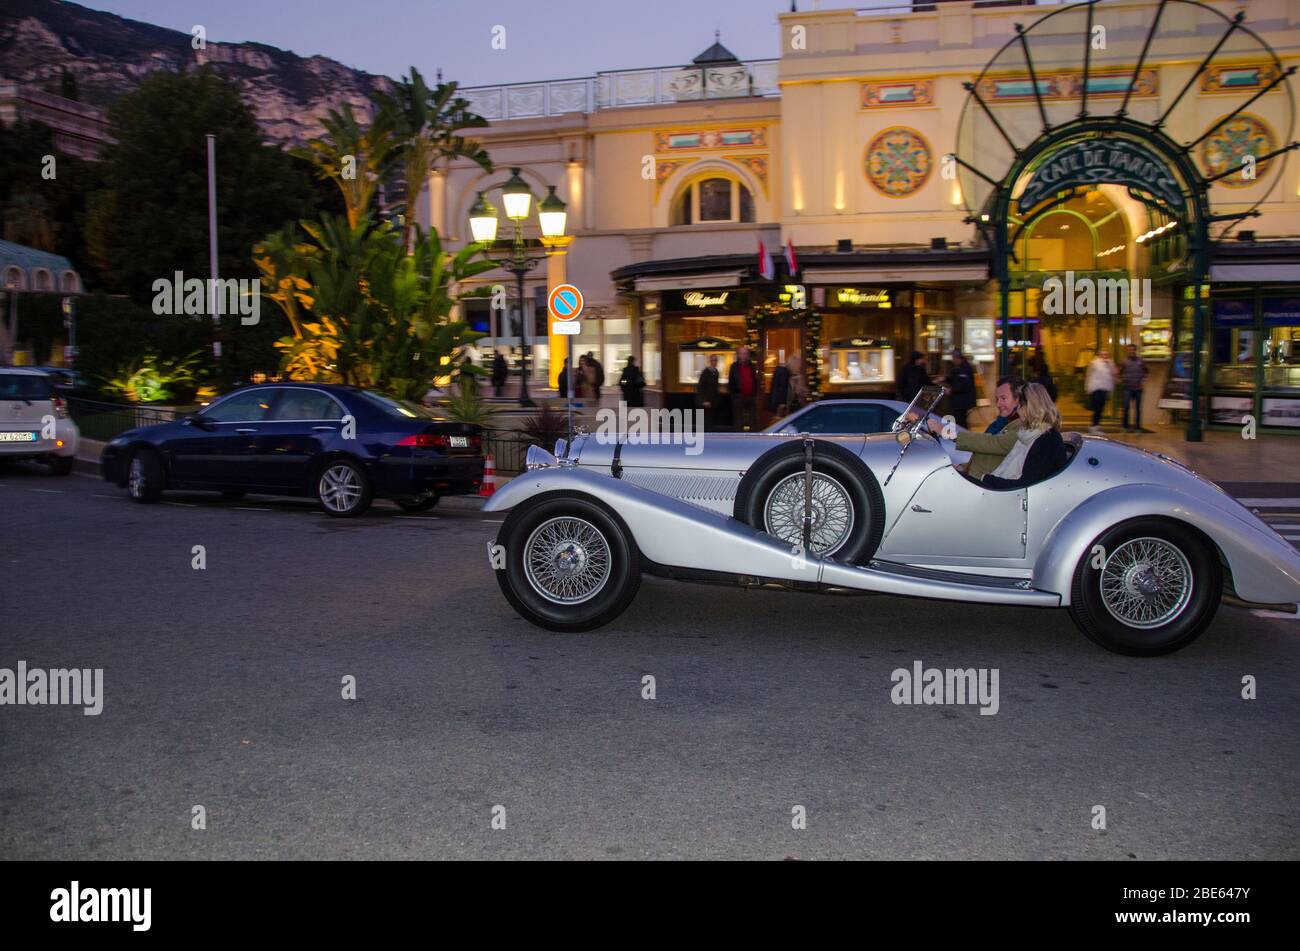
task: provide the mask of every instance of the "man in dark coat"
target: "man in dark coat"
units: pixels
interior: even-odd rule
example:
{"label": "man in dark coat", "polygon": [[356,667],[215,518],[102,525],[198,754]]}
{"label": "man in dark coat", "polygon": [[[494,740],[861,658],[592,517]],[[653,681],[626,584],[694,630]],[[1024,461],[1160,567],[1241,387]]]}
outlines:
{"label": "man in dark coat", "polygon": [[704,412],[705,429],[712,429],[716,424],[720,385],[720,376],[717,367],[719,358],[715,355],[710,355],[708,364],[701,373],[696,385],[696,406]]}
{"label": "man in dark coat", "polygon": [[929,375],[924,354],[918,351],[912,351],[909,364],[903,369],[899,383],[900,398],[905,402],[910,403],[920,391],[924,387],[930,383]]}
{"label": "man in dark coat", "polygon": [[504,388],[508,374],[508,366],[502,354],[498,351],[494,351],[491,379],[494,389],[494,395],[498,398],[502,397]]}
{"label": "man in dark coat", "polygon": [[630,407],[644,407],[643,391],[645,386],[645,378],[643,373],[637,365],[635,356],[628,356],[625,368],[622,372],[619,380],[619,384],[625,404]]}
{"label": "man in dark coat", "polygon": [[948,406],[950,412],[959,426],[967,429],[967,419],[969,411],[976,405],[976,392],[973,366],[965,358],[961,350],[958,348],[953,351],[953,365],[945,381],[949,388]]}

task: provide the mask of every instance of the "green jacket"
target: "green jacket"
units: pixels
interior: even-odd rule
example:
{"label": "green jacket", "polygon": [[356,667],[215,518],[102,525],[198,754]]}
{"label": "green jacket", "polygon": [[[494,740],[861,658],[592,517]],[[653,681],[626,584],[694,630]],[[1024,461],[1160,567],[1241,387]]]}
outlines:
{"label": "green jacket", "polygon": [[1016,441],[1016,435],[1021,427],[1021,422],[1018,418],[1013,420],[998,434],[966,432],[959,433],[956,440],[956,448],[960,451],[971,451],[972,455],[967,472],[972,478],[979,479],[995,470],[1014,446]]}

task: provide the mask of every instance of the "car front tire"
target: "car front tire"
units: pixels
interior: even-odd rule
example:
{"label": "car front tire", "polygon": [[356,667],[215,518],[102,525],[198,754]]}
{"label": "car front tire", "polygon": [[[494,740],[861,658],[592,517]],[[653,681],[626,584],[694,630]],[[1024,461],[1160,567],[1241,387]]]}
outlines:
{"label": "car front tire", "polygon": [[[849,564],[866,564],[878,548],[884,528],[884,499],[876,479],[856,455],[836,444],[817,440],[814,447],[813,462],[811,553],[823,554]],[[801,545],[804,504],[805,452],[803,440],[791,440],[761,456],[740,481],[734,506],[734,517],[793,546]]]}
{"label": "car front tire", "polygon": [[602,626],[620,615],[635,597],[640,585],[640,554],[623,522],[598,503],[582,497],[540,496],[512,509],[503,524],[493,554],[498,582],[507,600],[523,618],[542,628],[565,632],[588,631]]}
{"label": "car front tire", "polygon": [[337,458],[327,462],[321,469],[316,481],[316,492],[318,500],[326,513],[334,517],[345,518],[358,516],[368,509],[373,498],[373,489],[369,479],[360,465],[349,459]]}
{"label": "car front tire", "polygon": [[159,500],[165,487],[165,476],[161,461],[157,453],[149,449],[140,449],[132,453],[127,463],[127,489],[131,500],[140,503],[153,503]]}
{"label": "car front tire", "polygon": [[74,461],[74,457],[70,456],[53,456],[47,462],[47,467],[50,474],[56,476],[67,476],[72,472]]}
{"label": "car front tire", "polygon": [[1223,574],[1217,551],[1192,529],[1163,519],[1135,519],[1116,526],[1095,539],[1076,568],[1071,596],[1070,614],[1086,636],[1109,651],[1132,656],[1158,656],[1184,648],[1204,632],[1216,614],[1222,594]]}

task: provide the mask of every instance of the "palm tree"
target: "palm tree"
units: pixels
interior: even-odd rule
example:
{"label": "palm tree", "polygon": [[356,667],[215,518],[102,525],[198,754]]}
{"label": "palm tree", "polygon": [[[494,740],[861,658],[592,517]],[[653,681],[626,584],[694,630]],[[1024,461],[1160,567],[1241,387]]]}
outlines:
{"label": "palm tree", "polygon": [[411,251],[414,217],[414,206],[430,172],[440,165],[445,167],[457,158],[468,158],[490,173],[494,168],[485,148],[460,134],[466,129],[488,126],[487,120],[471,111],[469,101],[456,96],[457,83],[440,83],[431,91],[418,70],[412,66],[409,79],[404,78],[396,84],[394,94],[376,93],[371,96],[381,112],[393,117],[395,135],[398,140],[397,152],[405,178],[406,190],[401,246]]}
{"label": "palm tree", "polygon": [[382,178],[392,165],[395,151],[400,145],[394,134],[396,117],[389,109],[380,108],[364,127],[358,122],[349,103],[345,103],[341,111],[331,109],[321,123],[326,134],[290,151],[295,155],[313,163],[319,177],[335,182],[343,196],[349,225],[355,228],[369,212],[374,195]]}

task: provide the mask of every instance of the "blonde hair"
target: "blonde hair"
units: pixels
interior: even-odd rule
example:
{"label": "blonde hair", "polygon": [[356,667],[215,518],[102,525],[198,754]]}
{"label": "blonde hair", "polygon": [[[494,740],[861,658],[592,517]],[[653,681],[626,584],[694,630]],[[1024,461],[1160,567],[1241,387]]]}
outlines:
{"label": "blonde hair", "polygon": [[1046,389],[1040,384],[1031,382],[1026,387],[1020,402],[1019,415],[1022,425],[1026,429],[1038,429],[1047,428],[1059,430],[1061,423],[1060,413]]}

